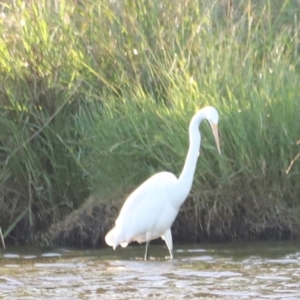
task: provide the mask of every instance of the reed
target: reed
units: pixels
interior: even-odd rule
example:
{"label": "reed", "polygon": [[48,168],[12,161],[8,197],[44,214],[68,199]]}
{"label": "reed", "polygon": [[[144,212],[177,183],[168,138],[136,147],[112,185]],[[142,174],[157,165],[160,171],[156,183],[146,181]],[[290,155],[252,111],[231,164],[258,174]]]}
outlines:
{"label": "reed", "polygon": [[38,1],[33,0],[24,2],[3,1],[2,8],[0,46],[0,101],[1,105],[0,134],[1,176],[0,220],[4,233],[21,240],[29,239],[81,206],[89,194],[103,203],[113,193],[132,189],[152,174],[162,170],[180,173],[188,147],[187,125],[195,111],[205,105],[215,105],[221,113],[220,128],[222,155],[218,156],[207,126],[201,126],[203,142],[192,193],[183,210],[177,224],[186,218],[191,225],[177,226],[178,236],[185,227],[189,234],[197,238],[199,232],[205,235],[234,236],[259,236],[270,230],[278,233],[287,230],[297,237],[300,232],[300,223],[296,215],[299,210],[299,161],[295,161],[287,175],[286,170],[297,153],[296,142],[300,137],[299,72],[299,4],[295,1],[228,1],[166,1],[162,3],[147,1]]}

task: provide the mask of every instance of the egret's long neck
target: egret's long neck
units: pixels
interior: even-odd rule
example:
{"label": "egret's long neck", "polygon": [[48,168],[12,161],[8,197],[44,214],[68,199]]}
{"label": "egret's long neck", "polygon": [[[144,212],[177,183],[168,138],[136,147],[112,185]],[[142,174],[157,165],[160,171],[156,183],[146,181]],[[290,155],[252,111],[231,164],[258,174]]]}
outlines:
{"label": "egret's long neck", "polygon": [[[200,149],[201,137],[199,130],[199,126],[202,121],[205,117],[204,111],[201,111],[195,115],[192,119],[189,126],[189,139],[190,143],[187,155],[183,169],[178,179],[180,188],[185,191],[187,197],[191,189],[197,162]],[[184,200],[181,202],[184,202],[185,198]]]}

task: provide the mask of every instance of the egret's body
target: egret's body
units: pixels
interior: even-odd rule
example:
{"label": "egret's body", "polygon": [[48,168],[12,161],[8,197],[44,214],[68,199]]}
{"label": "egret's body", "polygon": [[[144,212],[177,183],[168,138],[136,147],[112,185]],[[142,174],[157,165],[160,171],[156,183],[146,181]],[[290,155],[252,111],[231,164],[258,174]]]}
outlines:
{"label": "egret's body", "polygon": [[189,130],[190,145],[183,170],[178,179],[174,174],[167,172],[161,172],[154,175],[144,182],[134,191],[130,195],[125,202],[115,223],[115,227],[107,233],[105,239],[107,244],[115,249],[119,244],[124,248],[131,242],[136,241],[140,243],[147,242],[146,248],[145,259],[147,258],[148,245],[149,241],[160,237],[165,240],[170,253],[171,258],[173,258],[172,249],[173,249],[172,236],[170,228],[176,217],[181,206],[187,197],[191,189],[201,142],[201,136],[199,130],[199,126],[202,120],[206,119],[210,122],[216,141],[219,152],[220,152],[217,127],[218,121],[218,112],[212,107],[205,107],[195,114],[190,123]]}

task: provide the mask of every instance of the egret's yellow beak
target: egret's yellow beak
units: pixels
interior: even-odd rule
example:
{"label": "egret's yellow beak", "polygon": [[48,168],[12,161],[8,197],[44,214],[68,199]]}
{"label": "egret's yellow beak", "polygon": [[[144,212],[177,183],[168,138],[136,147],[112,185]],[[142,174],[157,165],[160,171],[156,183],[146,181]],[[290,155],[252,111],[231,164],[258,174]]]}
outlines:
{"label": "egret's yellow beak", "polygon": [[211,123],[211,125],[213,133],[216,143],[219,154],[221,154],[220,144],[219,139],[218,129],[218,125],[216,124]]}

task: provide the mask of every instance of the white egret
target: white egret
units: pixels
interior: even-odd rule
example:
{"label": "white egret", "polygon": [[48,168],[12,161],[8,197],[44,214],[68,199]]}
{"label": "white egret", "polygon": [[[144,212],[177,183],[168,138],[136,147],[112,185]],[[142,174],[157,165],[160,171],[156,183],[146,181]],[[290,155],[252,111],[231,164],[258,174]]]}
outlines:
{"label": "white egret", "polygon": [[173,259],[173,244],[171,230],[171,226],[177,215],[180,207],[184,202],[190,192],[198,158],[201,139],[199,128],[200,123],[204,120],[208,120],[211,126],[219,153],[221,153],[220,149],[218,131],[218,124],[219,116],[217,110],[213,107],[208,106],[198,111],[191,120],[189,127],[189,148],[183,169],[178,179],[174,174],[167,172],[161,172],[154,175],[147,180],[131,193],[125,202],[115,223],[115,227],[109,231],[105,237],[106,243],[114,249],[119,245],[125,247],[131,242],[136,241],[140,243],[146,242],[145,259],[147,261],[149,241],[160,237],[165,241],[169,251],[171,259]]}

